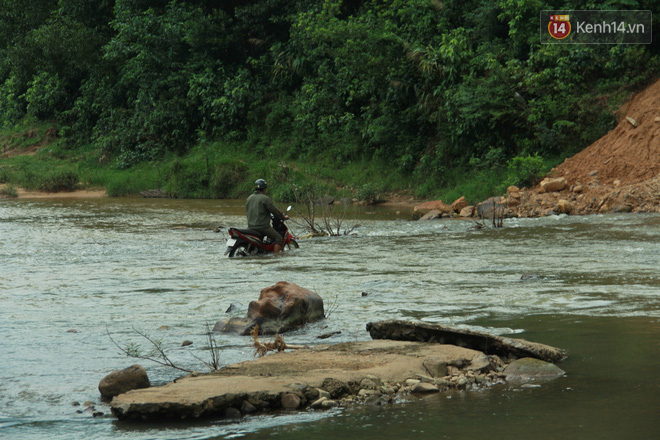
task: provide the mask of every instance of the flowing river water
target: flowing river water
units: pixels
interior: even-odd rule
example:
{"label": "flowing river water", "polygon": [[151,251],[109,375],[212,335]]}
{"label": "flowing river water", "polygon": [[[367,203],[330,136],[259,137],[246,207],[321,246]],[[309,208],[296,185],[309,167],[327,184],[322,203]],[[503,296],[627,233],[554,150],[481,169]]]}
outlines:
{"label": "flowing river water", "polygon": [[[108,199],[0,200],[0,439],[167,439],[282,438],[290,439],[361,438],[396,439],[417,438],[660,439],[660,214],[638,214],[505,220],[505,228],[472,230],[473,222],[453,220],[411,222],[411,212],[389,207],[353,207],[345,224],[360,223],[353,236],[300,240],[300,248],[286,255],[228,259],[224,254],[227,226],[244,226],[243,201]],[[138,424],[117,422],[99,398],[98,383],[107,373],[139,362],[124,355],[111,341],[109,335],[122,346],[146,343],[135,330],[161,340],[174,362],[204,372],[203,364],[192,355],[208,360],[205,326],[227,316],[226,309],[233,303],[241,316],[260,290],[283,279],[318,292],[325,300],[329,318],[284,336],[287,342],[297,344],[331,343],[370,339],[364,324],[376,320],[405,319],[456,325],[541,342],[567,349],[570,357],[560,365],[567,376],[538,387],[502,386],[481,390],[405,398],[391,405],[354,407],[329,411],[260,415],[235,421]],[[249,337],[217,335],[223,365],[253,358]],[[183,373],[141,360],[154,384],[164,384]],[[327,340],[316,339],[321,333],[340,332]],[[104,415],[93,417],[88,400]],[[303,229],[291,223],[293,233]]]}

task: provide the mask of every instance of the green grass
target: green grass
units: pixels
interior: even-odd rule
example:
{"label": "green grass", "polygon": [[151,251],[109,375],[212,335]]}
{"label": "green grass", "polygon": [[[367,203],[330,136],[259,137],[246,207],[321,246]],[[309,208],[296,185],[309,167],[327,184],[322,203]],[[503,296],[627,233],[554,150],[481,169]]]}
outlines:
{"label": "green grass", "polygon": [[439,186],[434,178],[423,179],[403,173],[392,164],[382,159],[333,162],[324,156],[317,159],[297,160],[266,152],[261,153],[245,144],[235,143],[210,142],[199,145],[183,156],[169,155],[154,162],[146,162],[124,169],[90,145],[74,147],[48,133],[49,126],[28,129],[30,136],[21,136],[17,130],[0,133],[0,137],[10,148],[23,149],[40,144],[40,150],[34,155],[16,155],[0,159],[0,182],[32,190],[52,191],[105,188],[110,196],[133,196],[150,189],[162,189],[173,197],[186,198],[244,198],[252,192],[252,184],[258,177],[269,181],[271,197],[281,202],[295,201],[294,188],[313,188],[319,196],[327,194],[340,198],[345,197],[357,198],[368,202],[377,200],[389,192],[414,195],[420,198],[443,199],[447,204],[464,195],[469,203],[477,203],[491,196],[503,193],[507,179],[506,164],[492,169],[471,171],[461,168],[450,169],[443,178],[444,185]]}

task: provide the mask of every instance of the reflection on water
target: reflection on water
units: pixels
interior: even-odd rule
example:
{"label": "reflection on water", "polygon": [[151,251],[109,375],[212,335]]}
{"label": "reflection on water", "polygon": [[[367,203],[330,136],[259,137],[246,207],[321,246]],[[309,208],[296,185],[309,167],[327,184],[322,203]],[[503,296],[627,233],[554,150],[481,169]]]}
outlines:
{"label": "reflection on water", "polygon": [[[268,256],[231,260],[223,256],[227,226],[244,226],[243,201],[206,201],[107,199],[54,201],[0,201],[0,438],[138,439],[258,437],[321,438],[330,435],[351,438],[456,438],[536,436],[542,438],[655,438],[658,433],[658,386],[660,295],[660,215],[626,215],[507,220],[503,229],[470,230],[471,221],[409,222],[410,211],[387,207],[351,207],[350,217],[360,224],[356,236],[302,240],[300,249],[281,257]],[[327,302],[338,305],[329,318],[288,335],[286,340],[315,345],[319,333],[342,331],[326,343],[369,339],[364,323],[374,320],[399,318],[467,326],[503,334],[512,334],[569,349],[570,357],[562,366],[568,376],[538,389],[507,388],[415,399],[394,406],[359,408],[332,413],[284,414],[254,417],[242,422],[209,421],[191,425],[152,426],[119,424],[110,416],[93,418],[71,402],[95,401],[96,409],[107,413],[109,408],[98,401],[97,382],[109,372],[136,362],[122,355],[106,334],[123,344],[142,342],[133,327],[163,341],[173,360],[189,368],[201,368],[189,351],[204,356],[204,325],[223,317],[231,302],[246,307],[262,288],[284,279],[317,291]],[[218,335],[224,364],[252,358],[249,342],[241,336]],[[180,375],[174,371],[143,361],[153,381],[159,384]],[[181,347],[183,340],[193,341],[192,347]],[[291,225],[294,232],[302,232],[301,226]]]}

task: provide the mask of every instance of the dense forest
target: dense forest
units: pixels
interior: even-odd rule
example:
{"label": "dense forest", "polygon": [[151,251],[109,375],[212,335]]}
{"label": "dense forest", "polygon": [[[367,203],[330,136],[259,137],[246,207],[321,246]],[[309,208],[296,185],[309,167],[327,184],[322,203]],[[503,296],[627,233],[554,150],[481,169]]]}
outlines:
{"label": "dense forest", "polygon": [[[381,163],[382,180],[371,175],[372,191],[392,189],[391,175],[418,195],[448,194],[463,181],[477,178],[491,191],[506,183],[529,184],[546,165],[580,151],[614,126],[616,106],[660,73],[659,45],[577,45],[539,44],[539,12],[545,9],[646,9],[654,11],[654,42],[658,36],[660,9],[656,0],[567,1],[516,0],[188,0],[3,0],[0,9],[0,124],[5,131],[42,123],[54,128],[60,147],[58,159],[84,152],[107,169],[129,170],[160,161],[169,165],[152,184],[166,186],[175,194],[208,197],[236,196],[238,181],[259,175],[284,183],[302,164],[287,172],[285,163],[313,164],[331,170],[354,164]],[[251,171],[244,158],[259,157],[280,165]],[[10,166],[5,165],[4,180],[11,180]]]}

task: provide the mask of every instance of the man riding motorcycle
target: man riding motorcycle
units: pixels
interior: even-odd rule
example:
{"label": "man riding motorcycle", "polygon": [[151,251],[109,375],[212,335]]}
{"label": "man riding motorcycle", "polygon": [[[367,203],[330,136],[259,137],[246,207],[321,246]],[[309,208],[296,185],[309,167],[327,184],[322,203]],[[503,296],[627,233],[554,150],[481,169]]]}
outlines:
{"label": "man riding motorcycle", "polygon": [[274,204],[271,198],[266,195],[268,185],[264,179],[256,179],[254,186],[254,193],[247,198],[246,207],[246,211],[248,223],[248,228],[262,233],[269,237],[274,243],[274,247],[273,252],[276,254],[280,252],[282,247],[283,238],[271,225],[271,213],[276,219],[283,220],[288,220],[289,216],[280,212]]}

